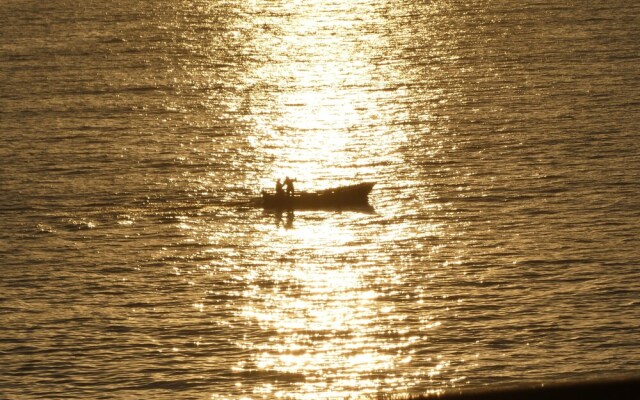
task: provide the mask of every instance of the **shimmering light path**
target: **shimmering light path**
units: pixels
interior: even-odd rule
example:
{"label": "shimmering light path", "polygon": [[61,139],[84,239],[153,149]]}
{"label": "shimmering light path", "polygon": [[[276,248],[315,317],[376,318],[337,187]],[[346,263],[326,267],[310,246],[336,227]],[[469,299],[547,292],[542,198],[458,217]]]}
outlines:
{"label": "shimmering light path", "polygon": [[[0,1],[0,322],[0,395],[9,398],[298,399],[371,398],[490,386],[577,381],[639,371],[640,143],[638,136],[640,8],[626,0],[588,0],[576,5],[539,1],[422,1],[123,1],[48,2]],[[370,196],[373,212],[267,212],[251,204],[261,191],[288,174],[303,191],[362,181],[378,182]]]}

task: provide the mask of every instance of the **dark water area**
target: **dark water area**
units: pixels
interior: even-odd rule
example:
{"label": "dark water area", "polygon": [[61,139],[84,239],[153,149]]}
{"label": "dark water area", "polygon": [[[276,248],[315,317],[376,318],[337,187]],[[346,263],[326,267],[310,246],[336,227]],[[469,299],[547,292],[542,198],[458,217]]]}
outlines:
{"label": "dark water area", "polygon": [[[631,1],[430,1],[124,1],[88,2],[11,0],[0,3],[0,397],[10,399],[45,398],[373,398],[384,394],[412,395],[513,385],[552,384],[640,374],[640,139],[640,6]],[[297,190],[315,190],[360,182],[377,182],[370,196],[371,212],[318,210],[273,213],[251,202],[286,175],[296,178]]]}

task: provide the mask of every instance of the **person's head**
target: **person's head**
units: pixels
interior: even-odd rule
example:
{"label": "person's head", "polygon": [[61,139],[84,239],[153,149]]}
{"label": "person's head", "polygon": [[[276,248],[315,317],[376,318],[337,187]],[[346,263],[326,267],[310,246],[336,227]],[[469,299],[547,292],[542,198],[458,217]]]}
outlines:
{"label": "person's head", "polygon": [[280,183],[281,182],[280,179],[277,179],[277,183]]}

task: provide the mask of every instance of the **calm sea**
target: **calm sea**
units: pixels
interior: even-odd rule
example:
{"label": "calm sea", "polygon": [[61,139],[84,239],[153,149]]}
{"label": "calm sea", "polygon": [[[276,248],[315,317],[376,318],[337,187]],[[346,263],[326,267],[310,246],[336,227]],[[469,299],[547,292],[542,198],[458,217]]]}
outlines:
{"label": "calm sea", "polygon": [[[357,398],[594,379],[640,372],[640,2],[623,0],[552,1],[276,0],[245,1],[2,0],[0,14],[0,397],[8,399],[56,398],[157,399]],[[279,214],[261,210],[251,200],[286,176],[295,177],[298,191],[366,181],[378,182],[370,196],[373,212],[299,211]]]}

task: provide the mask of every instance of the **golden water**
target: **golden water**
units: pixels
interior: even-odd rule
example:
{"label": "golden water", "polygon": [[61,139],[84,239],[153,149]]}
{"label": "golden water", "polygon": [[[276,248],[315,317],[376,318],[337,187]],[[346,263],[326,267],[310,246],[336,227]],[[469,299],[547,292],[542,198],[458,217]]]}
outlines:
{"label": "golden water", "polygon": [[[78,2],[7,1],[0,4],[0,234],[0,371],[0,392],[4,398],[353,398],[440,392],[449,389],[590,379],[638,371],[640,192],[640,151],[638,137],[640,8],[631,2],[449,1],[134,1]],[[311,190],[364,181],[378,182],[370,196],[374,212],[265,212],[250,201],[285,175],[297,178],[297,190]]]}

